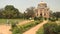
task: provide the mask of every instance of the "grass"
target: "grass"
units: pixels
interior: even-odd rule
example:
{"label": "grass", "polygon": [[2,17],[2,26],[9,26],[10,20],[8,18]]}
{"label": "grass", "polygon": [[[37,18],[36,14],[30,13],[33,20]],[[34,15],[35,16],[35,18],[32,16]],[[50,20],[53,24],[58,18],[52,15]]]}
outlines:
{"label": "grass", "polygon": [[8,19],[0,19],[0,23],[6,23],[6,20]]}
{"label": "grass", "polygon": [[60,17],[57,22],[56,20],[57,25],[60,25]]}
{"label": "grass", "polygon": [[[11,22],[16,22],[16,21],[20,22],[24,20],[25,19],[8,19],[10,23]],[[7,23],[7,19],[0,19],[0,24],[6,24]]]}
{"label": "grass", "polygon": [[37,34],[44,34],[44,28],[42,26],[41,29],[40,27],[36,33]]}

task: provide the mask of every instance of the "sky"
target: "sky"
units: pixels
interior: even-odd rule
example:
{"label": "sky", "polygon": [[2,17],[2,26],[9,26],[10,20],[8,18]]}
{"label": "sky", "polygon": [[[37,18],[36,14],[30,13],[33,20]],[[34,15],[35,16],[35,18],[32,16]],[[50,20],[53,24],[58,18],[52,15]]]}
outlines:
{"label": "sky", "polygon": [[16,8],[19,9],[20,12],[23,12],[27,9],[25,8],[32,7],[37,7],[37,6],[41,1],[46,2],[48,6],[50,9],[51,10],[55,12],[58,11],[60,11],[60,0],[0,0],[0,8],[3,8],[7,5],[12,5]]}

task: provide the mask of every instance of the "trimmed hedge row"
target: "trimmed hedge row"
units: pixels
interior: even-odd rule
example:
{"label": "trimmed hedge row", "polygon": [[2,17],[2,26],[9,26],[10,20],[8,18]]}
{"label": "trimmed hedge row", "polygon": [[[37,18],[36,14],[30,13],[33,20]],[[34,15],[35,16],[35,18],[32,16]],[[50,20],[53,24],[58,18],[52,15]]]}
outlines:
{"label": "trimmed hedge row", "polygon": [[26,31],[40,23],[40,21],[35,21],[31,22],[27,24],[21,26],[17,26],[15,27],[14,25],[14,29],[12,26],[12,34],[21,34]]}
{"label": "trimmed hedge row", "polygon": [[57,34],[56,27],[57,29],[57,23],[55,22],[51,22],[44,25],[44,33],[47,34]]}
{"label": "trimmed hedge row", "polygon": [[44,28],[40,28],[36,33],[37,34],[60,34],[60,26],[59,24],[58,26],[56,22],[49,22],[42,27]]}
{"label": "trimmed hedge row", "polygon": [[57,21],[59,19],[55,17],[50,17],[49,20],[53,22]]}

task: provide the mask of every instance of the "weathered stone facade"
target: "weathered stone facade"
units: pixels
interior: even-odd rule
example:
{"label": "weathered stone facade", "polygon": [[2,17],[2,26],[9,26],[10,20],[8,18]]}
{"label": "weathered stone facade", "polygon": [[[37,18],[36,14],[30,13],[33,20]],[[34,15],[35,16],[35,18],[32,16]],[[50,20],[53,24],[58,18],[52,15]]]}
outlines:
{"label": "weathered stone facade", "polygon": [[37,9],[35,9],[35,13],[36,17],[40,17],[41,16],[47,18],[49,18],[49,8],[47,7],[47,3],[43,2],[40,2],[38,5]]}

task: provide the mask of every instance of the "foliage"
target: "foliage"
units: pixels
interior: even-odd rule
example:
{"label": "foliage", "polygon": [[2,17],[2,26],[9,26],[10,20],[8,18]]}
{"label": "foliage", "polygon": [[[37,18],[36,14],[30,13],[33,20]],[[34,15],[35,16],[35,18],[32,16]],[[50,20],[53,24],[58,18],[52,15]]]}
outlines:
{"label": "foliage", "polygon": [[25,15],[27,19],[31,17],[34,17],[35,16],[34,7],[30,7],[26,9],[26,11]]}
{"label": "foliage", "polygon": [[0,18],[6,18],[11,19],[20,18],[29,19],[30,17],[33,18],[35,16],[34,7],[31,7],[27,8],[25,12],[23,13],[22,13],[16,8],[12,5],[6,5],[5,7],[0,9]]}
{"label": "foliage", "polygon": [[59,27],[56,22],[50,22],[44,25],[44,30],[45,34],[58,34],[59,28]]}
{"label": "foliage", "polygon": [[49,20],[55,22],[53,21],[57,21],[59,19],[55,17],[50,17]]}
{"label": "foliage", "polygon": [[60,30],[60,25],[58,25],[56,29],[56,30],[59,34]]}
{"label": "foliage", "polygon": [[[40,21],[33,21],[33,22],[28,23],[24,25],[21,25],[13,28],[13,31],[12,31],[14,33],[14,31],[15,31],[15,33],[17,33],[17,31],[16,31],[17,29],[20,29],[18,30],[19,32],[22,33],[30,29],[31,27],[33,27],[40,23]],[[16,30],[14,30],[16,28]],[[19,31],[20,30],[20,31]]]}
{"label": "foliage", "polygon": [[6,5],[5,8],[1,9],[0,10],[0,18],[10,18],[8,19],[13,18],[18,18],[20,15],[21,14],[17,8],[16,8],[12,5]]}
{"label": "foliage", "polygon": [[32,27],[33,27],[38,24],[40,23],[37,21],[34,22],[31,22],[27,24],[21,26],[19,27],[23,30],[21,31],[24,32],[28,30]]}
{"label": "foliage", "polygon": [[17,27],[16,27],[12,30],[12,34],[22,34],[21,29]]}
{"label": "foliage", "polygon": [[60,24],[55,23],[57,22],[48,21],[48,23],[44,24],[42,28],[41,26],[39,30],[38,28],[38,32],[37,30],[36,34],[60,34]]}
{"label": "foliage", "polygon": [[60,18],[60,12],[54,12],[53,15],[54,16],[58,18]]}
{"label": "foliage", "polygon": [[12,34],[22,34],[21,30],[17,25],[17,23],[11,23],[11,30],[9,31],[12,31]]}
{"label": "foliage", "polygon": [[42,27],[40,27],[36,33],[37,34],[44,34],[44,28]]}
{"label": "foliage", "polygon": [[34,21],[35,20],[43,21],[43,17],[34,17]]}

